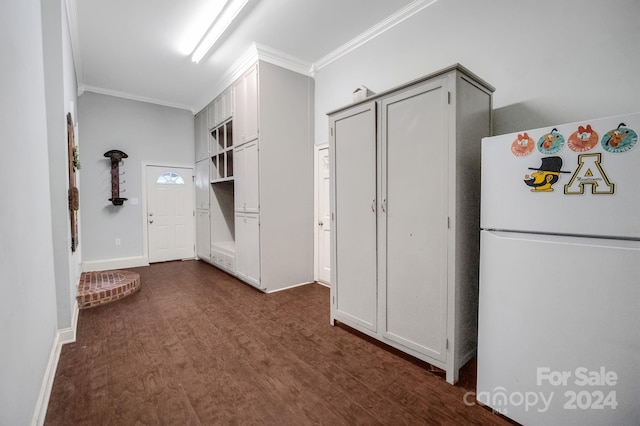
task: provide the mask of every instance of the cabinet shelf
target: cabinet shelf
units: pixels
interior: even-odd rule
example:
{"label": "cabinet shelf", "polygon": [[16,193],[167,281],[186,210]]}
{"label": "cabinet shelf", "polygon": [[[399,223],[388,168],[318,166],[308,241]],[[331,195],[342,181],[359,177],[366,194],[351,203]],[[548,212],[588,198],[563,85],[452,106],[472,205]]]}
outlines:
{"label": "cabinet shelf", "polygon": [[233,153],[234,144],[233,141],[232,120],[228,120],[217,127],[211,130],[211,144],[210,148],[211,156],[211,170],[210,179],[211,183],[224,182],[234,180]]}

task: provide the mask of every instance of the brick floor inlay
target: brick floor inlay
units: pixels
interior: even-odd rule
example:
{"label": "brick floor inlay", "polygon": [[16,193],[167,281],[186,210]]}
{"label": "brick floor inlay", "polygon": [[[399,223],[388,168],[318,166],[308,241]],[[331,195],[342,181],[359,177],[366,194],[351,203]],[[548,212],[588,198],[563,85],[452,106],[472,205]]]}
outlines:
{"label": "brick floor inlay", "polygon": [[93,307],[118,300],[131,294],[138,290],[141,285],[139,273],[121,270],[111,270],[109,271],[103,271],[85,272],[81,274],[80,281],[78,287],[78,297],[77,295],[78,307],[81,309]]}

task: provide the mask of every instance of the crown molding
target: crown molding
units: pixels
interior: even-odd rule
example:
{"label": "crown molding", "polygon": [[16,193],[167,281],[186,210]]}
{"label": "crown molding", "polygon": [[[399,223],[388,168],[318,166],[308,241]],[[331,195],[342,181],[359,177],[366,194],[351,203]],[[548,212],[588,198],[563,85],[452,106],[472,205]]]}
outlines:
{"label": "crown molding", "polygon": [[76,77],[76,82],[78,89],[78,96],[82,94],[81,88],[84,88],[84,78],[79,36],[77,17],[77,9],[76,0],[65,0],[66,11],[68,27],[70,38],[72,54]]}
{"label": "crown molding", "polygon": [[311,76],[312,63],[301,59],[283,52],[261,44],[254,43],[257,53],[258,59],[304,75]]}
{"label": "crown molding", "polygon": [[439,0],[416,0],[405,7],[367,30],[328,54],[314,63],[311,71],[312,75],[344,56],[348,54],[399,24],[422,10],[438,1]]}
{"label": "crown molding", "polygon": [[254,42],[249,47],[233,64],[220,80],[212,92],[213,94],[207,103],[198,106],[194,112],[198,112],[228,88],[239,78],[253,65],[258,61],[264,61],[304,75],[311,76],[312,67],[312,63],[298,58],[273,48]]}
{"label": "crown molding", "polygon": [[186,110],[193,112],[193,109],[189,106],[160,100],[141,96],[139,96],[128,93],[111,90],[98,87],[85,85],[83,87],[83,91],[112,96],[136,101],[154,104],[162,106],[169,107]]}

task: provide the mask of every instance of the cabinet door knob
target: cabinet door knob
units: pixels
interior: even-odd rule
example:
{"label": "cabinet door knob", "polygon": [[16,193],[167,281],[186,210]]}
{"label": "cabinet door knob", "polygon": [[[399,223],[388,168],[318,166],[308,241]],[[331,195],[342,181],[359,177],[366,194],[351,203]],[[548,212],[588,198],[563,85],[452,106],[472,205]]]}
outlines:
{"label": "cabinet door knob", "polygon": [[149,223],[152,224],[153,224],[153,220],[149,220]]}
{"label": "cabinet door knob", "polygon": [[373,198],[371,206],[372,212],[375,212],[375,204],[376,200],[377,199]]}
{"label": "cabinet door knob", "polygon": [[319,221],[318,224],[319,226],[323,226],[323,221]]}

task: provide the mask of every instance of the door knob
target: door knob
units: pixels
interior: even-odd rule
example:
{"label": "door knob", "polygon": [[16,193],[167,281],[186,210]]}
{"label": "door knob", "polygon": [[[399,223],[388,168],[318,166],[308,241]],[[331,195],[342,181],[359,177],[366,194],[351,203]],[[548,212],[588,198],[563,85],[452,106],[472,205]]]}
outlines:
{"label": "door knob", "polygon": [[149,220],[149,223],[152,224],[153,222],[153,220]]}

